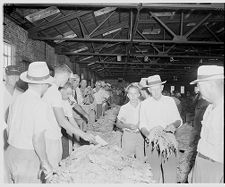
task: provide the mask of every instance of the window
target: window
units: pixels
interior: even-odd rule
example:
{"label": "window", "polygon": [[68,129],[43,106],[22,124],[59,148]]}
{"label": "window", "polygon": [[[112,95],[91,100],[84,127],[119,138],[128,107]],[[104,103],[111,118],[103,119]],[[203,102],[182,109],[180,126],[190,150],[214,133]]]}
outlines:
{"label": "window", "polygon": [[185,87],[183,86],[181,86],[181,91],[180,89],[181,94],[184,94],[185,92]]}
{"label": "window", "polygon": [[12,65],[15,64],[14,60],[15,62],[14,56],[15,58],[15,47],[9,43],[4,41],[4,45],[3,56],[4,60],[3,58],[3,80],[5,80],[5,69],[8,65]]}
{"label": "window", "polygon": [[171,86],[171,90],[170,90],[171,92],[172,94],[175,89],[175,86]]}

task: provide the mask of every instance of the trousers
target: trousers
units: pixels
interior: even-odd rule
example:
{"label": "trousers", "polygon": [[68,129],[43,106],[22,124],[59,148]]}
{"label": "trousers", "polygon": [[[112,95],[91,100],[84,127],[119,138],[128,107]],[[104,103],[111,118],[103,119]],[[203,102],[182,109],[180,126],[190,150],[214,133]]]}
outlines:
{"label": "trousers", "polygon": [[7,149],[4,154],[5,168],[6,175],[7,177],[5,183],[41,183],[41,180],[39,179],[40,163],[39,159],[37,155],[34,150],[31,150],[19,149],[9,145]]}
{"label": "trousers", "polygon": [[190,184],[191,183],[223,183],[224,172],[223,169],[224,165],[221,163],[214,161],[205,158],[200,156],[199,153],[198,153],[196,157],[195,164],[190,173],[188,179]]}
{"label": "trousers", "polygon": [[123,150],[125,154],[129,155],[133,155],[139,160],[142,162],[144,162],[145,159],[144,154],[144,140],[140,132],[134,132],[124,131],[122,137],[122,150]]}

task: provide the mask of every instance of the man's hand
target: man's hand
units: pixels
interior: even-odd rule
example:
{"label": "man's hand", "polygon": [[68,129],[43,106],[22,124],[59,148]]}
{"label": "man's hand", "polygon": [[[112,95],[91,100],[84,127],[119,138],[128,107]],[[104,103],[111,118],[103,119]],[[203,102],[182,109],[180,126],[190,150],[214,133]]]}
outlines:
{"label": "man's hand", "polygon": [[41,172],[44,172],[45,176],[46,181],[47,180],[50,180],[53,175],[54,171],[53,173],[53,169],[49,162],[42,162],[41,165]]}
{"label": "man's hand", "polygon": [[175,128],[173,124],[170,124],[166,126],[165,131],[175,133],[176,129],[176,126]]}
{"label": "man's hand", "polygon": [[128,127],[132,130],[137,130],[138,128],[138,124],[134,125],[135,124],[130,124],[130,127]]}
{"label": "man's hand", "polygon": [[87,133],[85,133],[85,137],[84,135],[83,139],[91,143],[96,144],[97,144],[96,139],[95,141],[95,136],[91,134]]}

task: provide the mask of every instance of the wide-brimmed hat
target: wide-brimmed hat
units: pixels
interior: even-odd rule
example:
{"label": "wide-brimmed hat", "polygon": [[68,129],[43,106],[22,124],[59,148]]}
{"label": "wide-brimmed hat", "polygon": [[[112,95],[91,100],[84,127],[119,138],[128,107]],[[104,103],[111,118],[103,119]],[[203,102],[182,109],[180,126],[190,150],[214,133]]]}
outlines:
{"label": "wide-brimmed hat", "polygon": [[211,65],[203,65],[199,67],[197,73],[197,79],[189,83],[192,84],[196,84],[198,82],[211,80],[222,79],[224,78],[224,68],[223,66]]}
{"label": "wide-brimmed hat", "polygon": [[140,86],[144,88],[145,87],[147,87],[147,78],[141,78],[140,82],[139,83]]}
{"label": "wide-brimmed hat", "polygon": [[163,84],[167,82],[168,81],[163,81],[162,83],[160,76],[158,75],[152,75],[154,76],[149,76],[147,79],[145,88],[146,87],[151,87],[157,85]]}
{"label": "wide-brimmed hat", "polygon": [[6,75],[20,75],[21,73],[21,67],[17,65],[10,65],[6,67],[5,70]]}
{"label": "wide-brimmed hat", "polygon": [[37,62],[33,62],[29,64],[28,71],[23,72],[20,76],[20,79],[24,81],[24,82],[38,84],[43,84],[45,83],[52,84],[54,79],[50,75],[48,67],[46,63],[47,62],[38,61]]}

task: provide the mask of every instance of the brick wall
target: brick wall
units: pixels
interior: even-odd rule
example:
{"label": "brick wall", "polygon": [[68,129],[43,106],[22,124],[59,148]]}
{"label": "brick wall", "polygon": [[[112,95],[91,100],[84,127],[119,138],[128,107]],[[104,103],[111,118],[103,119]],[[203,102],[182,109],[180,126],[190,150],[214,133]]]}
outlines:
{"label": "brick wall", "polygon": [[32,40],[28,38],[28,32],[10,20],[6,18],[4,18],[4,23],[7,25],[4,25],[3,32],[3,38],[11,44],[15,46],[15,60],[16,64],[17,64],[24,60],[32,62],[33,61],[45,61],[50,65],[55,66],[59,64],[66,63],[73,70],[73,66],[68,57],[63,55],[58,55],[55,53],[55,49],[47,44],[45,42],[36,40]]}

